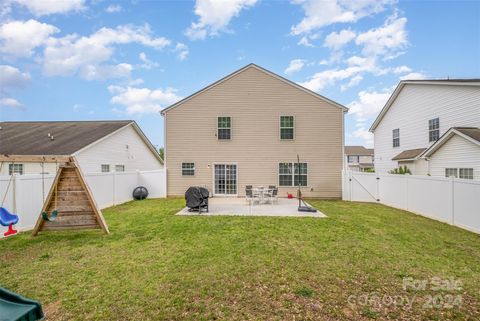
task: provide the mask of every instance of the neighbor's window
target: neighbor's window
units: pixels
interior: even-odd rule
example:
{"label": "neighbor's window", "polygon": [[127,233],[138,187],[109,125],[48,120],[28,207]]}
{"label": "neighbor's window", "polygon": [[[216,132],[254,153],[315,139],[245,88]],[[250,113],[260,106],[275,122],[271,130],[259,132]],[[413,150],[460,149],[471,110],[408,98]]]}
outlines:
{"label": "neighbor's window", "polygon": [[429,120],[429,142],[434,142],[438,140],[440,135],[439,134],[439,118],[437,118]]}
{"label": "neighbor's window", "polygon": [[473,168],[460,168],[459,171],[459,178],[466,179],[473,179]]}
{"label": "neighbor's window", "polygon": [[359,161],[359,156],[352,155],[348,155],[348,163],[358,163]]}
{"label": "neighbor's window", "polygon": [[194,176],[195,172],[195,167],[194,163],[182,163],[182,176]]}
{"label": "neighbor's window", "polygon": [[221,116],[223,117],[218,117],[217,126],[217,136],[219,140],[227,140],[231,139],[231,117],[227,117]]}
{"label": "neighbor's window", "polygon": [[101,172],[110,172],[110,165],[108,164],[101,164]]}
{"label": "neighbor's window", "polygon": [[280,138],[283,140],[290,140],[294,139],[294,116],[281,116],[280,119]]}
{"label": "neighbor's window", "polygon": [[458,172],[457,168],[445,168],[445,177],[450,177],[452,176],[456,178],[458,177]]}
{"label": "neighbor's window", "polygon": [[125,165],[115,165],[115,171],[118,172],[124,172],[125,170]]}
{"label": "neighbor's window", "polygon": [[17,174],[22,175],[24,174],[24,165],[22,164],[9,164],[9,175]]}
{"label": "neighbor's window", "polygon": [[400,145],[400,130],[398,129],[393,129],[392,133],[393,141],[393,147],[399,147]]}
{"label": "neighbor's window", "polygon": [[279,163],[279,186],[308,186],[308,167],[307,163]]}

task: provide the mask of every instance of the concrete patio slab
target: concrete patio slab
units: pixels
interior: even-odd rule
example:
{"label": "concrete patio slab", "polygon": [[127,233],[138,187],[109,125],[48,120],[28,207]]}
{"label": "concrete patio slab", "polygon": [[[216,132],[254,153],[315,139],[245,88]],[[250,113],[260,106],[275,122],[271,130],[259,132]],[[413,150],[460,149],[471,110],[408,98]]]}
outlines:
{"label": "concrete patio slab", "polygon": [[259,204],[249,205],[245,198],[228,198],[214,197],[209,199],[209,212],[205,213],[189,212],[187,206],[175,215],[211,215],[252,216],[262,216],[285,217],[310,217],[323,218],[327,217],[326,215],[317,210],[317,212],[298,212],[298,199],[293,199],[279,198],[278,201],[273,204]]}

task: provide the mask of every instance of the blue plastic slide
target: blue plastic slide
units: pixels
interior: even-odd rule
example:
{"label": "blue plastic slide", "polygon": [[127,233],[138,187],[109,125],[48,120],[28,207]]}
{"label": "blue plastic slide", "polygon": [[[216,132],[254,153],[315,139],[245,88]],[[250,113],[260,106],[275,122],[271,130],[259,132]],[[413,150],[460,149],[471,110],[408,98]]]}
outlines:
{"label": "blue plastic slide", "polygon": [[36,301],[25,298],[17,294],[0,287],[0,321],[35,321],[44,319],[44,315],[40,303]]}

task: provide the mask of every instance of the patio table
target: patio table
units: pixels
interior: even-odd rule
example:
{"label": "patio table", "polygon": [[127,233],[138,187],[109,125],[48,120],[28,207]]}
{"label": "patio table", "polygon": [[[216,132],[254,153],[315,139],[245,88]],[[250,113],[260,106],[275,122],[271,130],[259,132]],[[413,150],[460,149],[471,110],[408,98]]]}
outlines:
{"label": "patio table", "polygon": [[271,192],[271,189],[266,188],[262,187],[253,187],[252,190],[254,195],[258,195],[259,197],[259,201],[260,203],[265,202],[265,194]]}

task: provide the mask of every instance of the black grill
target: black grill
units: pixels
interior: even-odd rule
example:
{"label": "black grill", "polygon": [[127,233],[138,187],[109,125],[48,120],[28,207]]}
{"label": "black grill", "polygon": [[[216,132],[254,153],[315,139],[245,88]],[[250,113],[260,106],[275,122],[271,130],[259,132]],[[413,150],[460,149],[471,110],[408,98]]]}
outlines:
{"label": "black grill", "polygon": [[208,213],[208,204],[209,192],[207,188],[195,186],[196,187],[190,187],[185,193],[186,205],[189,209],[190,212],[197,212],[201,213],[203,211]]}

